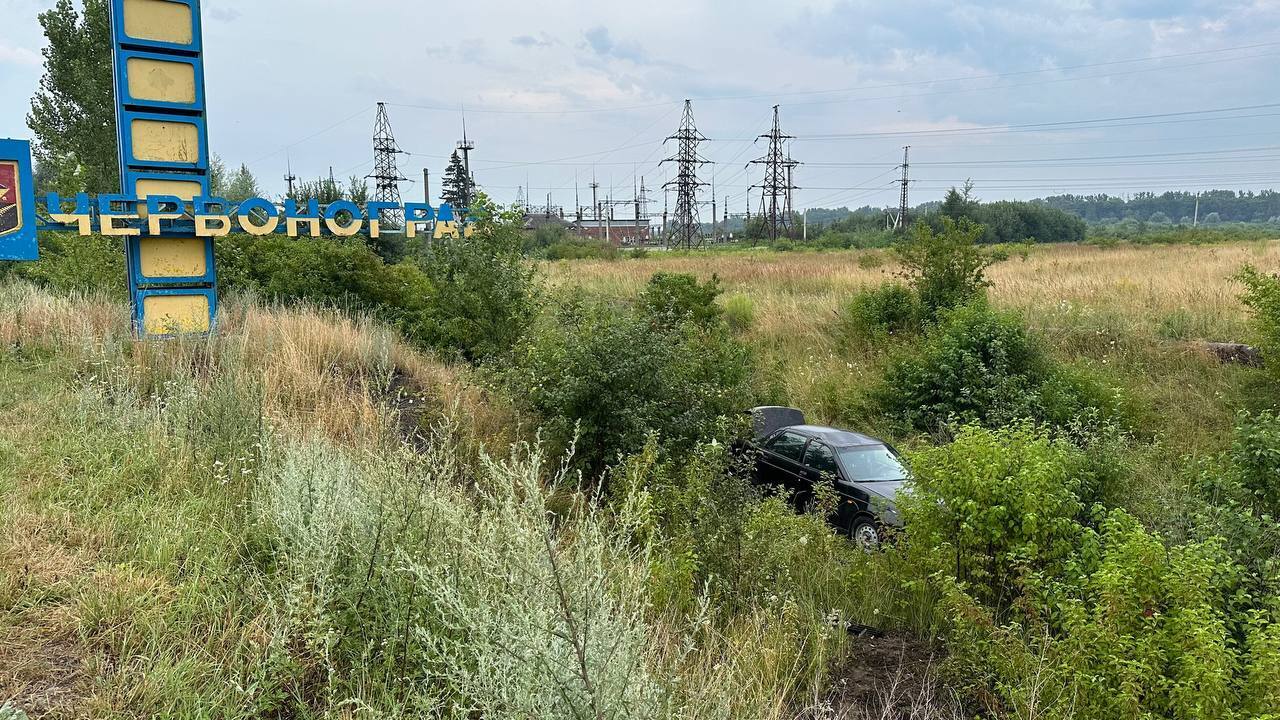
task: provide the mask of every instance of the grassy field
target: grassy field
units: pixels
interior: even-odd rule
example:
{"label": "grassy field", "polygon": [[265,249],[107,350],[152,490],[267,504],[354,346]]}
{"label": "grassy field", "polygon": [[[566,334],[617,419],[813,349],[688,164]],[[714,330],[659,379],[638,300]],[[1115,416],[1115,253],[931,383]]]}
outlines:
{"label": "grassy field", "polygon": [[[1218,363],[1197,347],[1194,341],[1247,341],[1249,334],[1245,309],[1238,299],[1242,288],[1232,278],[1247,263],[1272,272],[1280,268],[1280,242],[1238,244],[1097,247],[1059,245],[1041,246],[994,265],[988,272],[991,299],[997,306],[1017,310],[1058,355],[1117,373],[1117,378],[1144,394],[1152,409],[1174,414],[1182,430],[1194,434],[1207,422],[1210,430],[1224,419],[1209,406],[1221,408],[1220,397],[1232,386],[1232,372],[1220,372]],[[891,252],[869,250],[814,253],[743,252],[708,255],[653,253],[643,259],[619,261],[574,261],[549,264],[551,285],[622,297],[637,294],[654,272],[684,272],[721,279],[726,295],[747,297],[755,314],[746,338],[784,368],[790,398],[825,420],[840,420],[840,407],[823,397],[824,387],[840,380],[857,386],[879,366],[876,348],[841,349],[830,330],[843,303],[857,291],[898,278]]]}
{"label": "grassy field", "polygon": [[[1231,279],[1245,263],[1273,269],[1280,265],[1280,244],[1272,242],[1197,246],[1184,245],[1107,247],[1063,245],[1033,247],[1024,259],[1016,255],[990,269],[991,297],[997,305],[1024,311],[1032,326],[1052,332],[1087,327],[1121,330],[1143,336],[1167,335],[1172,329],[1187,338],[1238,339],[1244,335],[1244,311],[1237,299],[1240,289]],[[744,252],[708,254],[649,254],[646,258],[621,261],[567,261],[549,264],[550,282],[557,286],[574,286],[618,296],[637,293],[653,272],[684,272],[720,278],[727,293],[743,293],[754,302],[757,318],[752,337],[766,344],[798,342],[809,351],[823,349],[822,328],[849,294],[894,278],[897,271],[890,252],[879,250],[810,253]]]}

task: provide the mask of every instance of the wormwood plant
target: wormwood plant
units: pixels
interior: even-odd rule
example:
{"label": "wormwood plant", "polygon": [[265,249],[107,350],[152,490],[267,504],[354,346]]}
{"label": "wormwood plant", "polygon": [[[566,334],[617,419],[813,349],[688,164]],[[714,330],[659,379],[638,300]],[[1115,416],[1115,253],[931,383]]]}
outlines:
{"label": "wormwood plant", "polygon": [[505,460],[486,458],[471,477],[471,493],[462,490],[457,462],[446,431],[436,431],[425,459],[402,453],[390,459],[356,458],[317,439],[281,447],[255,503],[278,560],[280,611],[288,620],[277,632],[273,643],[278,668],[291,668],[300,690],[334,708],[347,704],[396,712],[454,717],[651,718],[669,714],[668,689],[652,674],[643,589],[648,548],[634,548],[612,533],[584,496],[578,496],[558,519],[548,513],[541,454],[518,450]]}

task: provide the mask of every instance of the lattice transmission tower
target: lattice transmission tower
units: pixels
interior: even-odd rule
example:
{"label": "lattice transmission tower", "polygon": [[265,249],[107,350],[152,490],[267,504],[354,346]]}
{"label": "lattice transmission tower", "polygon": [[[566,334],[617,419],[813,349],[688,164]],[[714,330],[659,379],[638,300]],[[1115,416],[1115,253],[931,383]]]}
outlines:
{"label": "lattice transmission tower", "polygon": [[791,211],[791,192],[796,188],[791,181],[794,168],[799,163],[791,159],[785,148],[786,141],[794,137],[783,133],[780,127],[779,106],[775,105],[771,131],[756,139],[769,139],[769,148],[766,155],[751,162],[747,165],[765,165],[764,181],[758,186],[761,190],[761,212],[769,232],[769,240],[775,240],[789,230],[792,224]]}
{"label": "lattice transmission tower", "polygon": [[[402,203],[398,182],[408,179],[398,172],[396,155],[405,152],[399,148],[394,136],[384,103],[378,102],[373,141],[375,171],[366,177],[375,180],[374,201],[393,203],[398,206]],[[383,227],[395,229],[402,227],[404,219],[402,210],[381,210],[379,219]]]}
{"label": "lattice transmission tower", "polygon": [[674,140],[678,142],[678,149],[675,155],[660,162],[665,163],[674,162],[677,168],[676,178],[663,185],[664,189],[674,186],[677,194],[676,205],[669,227],[664,224],[669,247],[691,248],[700,246],[703,241],[697,198],[698,188],[708,184],[698,180],[698,168],[711,162],[700,156],[697,149],[700,142],[708,139],[697,130],[694,120],[690,100],[686,99],[681,123],[676,133],[668,137],[665,142]]}
{"label": "lattice transmission tower", "polygon": [[910,146],[904,146],[904,158],[901,167],[902,173],[900,195],[900,201],[897,225],[897,229],[908,230],[909,194],[909,152]]}

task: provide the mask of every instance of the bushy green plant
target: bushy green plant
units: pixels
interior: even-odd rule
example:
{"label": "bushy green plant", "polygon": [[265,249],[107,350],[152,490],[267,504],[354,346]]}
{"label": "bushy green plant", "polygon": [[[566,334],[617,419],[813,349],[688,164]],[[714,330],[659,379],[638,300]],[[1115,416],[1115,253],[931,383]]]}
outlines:
{"label": "bushy green plant", "polygon": [[1080,542],[1084,531],[1079,521],[1084,508],[1079,498],[1084,462],[1080,452],[1069,444],[1026,426],[998,431],[972,426],[963,429],[952,444],[911,454],[913,490],[902,502],[908,545],[920,571],[941,572],[955,578],[970,595],[1002,614],[1024,591],[1022,584],[1029,573],[1056,575],[1062,572]]}
{"label": "bushy green plant", "polygon": [[1120,402],[1088,374],[1070,371],[1053,363],[1016,314],[997,311],[979,303],[947,312],[936,325],[930,328],[920,345],[902,349],[891,362],[880,386],[872,392],[873,398],[887,415],[917,430],[944,434],[948,425],[956,422],[998,427],[1024,420],[1042,422],[1059,429],[1096,427],[1115,418]]}
{"label": "bushy green plant", "polygon": [[670,313],[660,313],[655,323],[652,304],[639,309],[573,299],[558,309],[520,346],[515,367],[507,376],[514,396],[545,419],[543,431],[554,447],[567,449],[577,435],[577,463],[593,475],[623,455],[637,452],[651,433],[657,433],[664,448],[688,449],[701,438],[715,435],[719,426],[747,406],[752,360],[750,350],[732,338],[722,323],[707,328],[689,320],[672,322]]}
{"label": "bushy green plant", "polygon": [[1242,487],[1251,497],[1257,509],[1262,513],[1280,518],[1280,415],[1273,411],[1264,411],[1256,414],[1242,413],[1237,424],[1232,454],[1233,464],[1240,477]]}
{"label": "bushy green plant", "polygon": [[967,304],[983,296],[989,283],[985,276],[985,270],[993,260],[978,244],[984,232],[984,227],[966,218],[955,219],[943,216],[940,230],[936,231],[928,223],[918,222],[910,234],[896,244],[895,249],[903,268],[903,275],[919,296],[922,305],[931,319],[946,310]]}
{"label": "bushy green plant", "polygon": [[[1002,706],[1022,715],[1034,707],[1042,718],[1086,717],[1113,720],[1136,717],[1199,718],[1235,718],[1244,707],[1264,707],[1275,695],[1275,678],[1260,679],[1256,667],[1274,671],[1274,626],[1259,614],[1239,612],[1238,570],[1215,541],[1169,546],[1122,511],[1113,511],[1102,523],[1098,537],[1081,544],[1073,560],[1075,571],[1056,580],[1037,576],[1034,594],[1020,602],[1018,617],[1000,622],[956,584],[950,588],[947,600],[953,622],[950,640],[952,669],[991,711]],[[1242,627],[1249,640],[1242,653],[1236,634]]]}
{"label": "bushy green plant", "polygon": [[417,334],[425,344],[447,355],[455,355],[473,363],[507,355],[524,334],[541,306],[536,269],[523,259],[521,229],[512,213],[482,212],[472,237],[425,242],[416,250],[415,260],[433,290],[422,312]]}
{"label": "bushy green plant", "polygon": [[881,341],[894,337],[908,336],[920,330],[922,319],[922,308],[917,295],[908,287],[895,283],[887,283],[871,289],[860,291],[841,307],[835,323],[834,332],[839,341],[852,344]]}
{"label": "bushy green plant", "polygon": [[1236,278],[1246,287],[1242,300],[1251,309],[1253,325],[1269,372],[1275,378],[1280,379],[1280,276],[1265,274],[1247,265]]}
{"label": "bushy green plant", "polygon": [[290,238],[271,236],[230,235],[219,239],[215,245],[220,289],[224,292],[247,292],[272,301],[287,303],[305,302],[375,315],[396,326],[411,341],[425,347],[433,338],[425,332],[424,320],[435,297],[434,286],[424,273],[410,263],[388,265],[364,243],[331,238]]}
{"label": "bushy green plant", "polygon": [[718,278],[714,275],[703,284],[693,274],[660,272],[653,275],[640,295],[640,305],[656,322],[672,325],[687,321],[706,327],[713,326],[719,322],[723,311],[715,301],[721,292]]}
{"label": "bushy green plant", "polygon": [[59,292],[100,292],[114,298],[125,298],[126,284],[123,239],[97,235],[84,237],[57,233],[42,233],[39,238],[40,260],[33,262],[0,262],[0,277],[11,276],[23,279]]}
{"label": "bushy green plant", "polygon": [[1261,594],[1274,594],[1280,590],[1280,418],[1270,411],[1254,415],[1243,411],[1237,419],[1233,447],[1230,452],[1208,459],[1201,467],[1197,481],[1201,503],[1196,506],[1193,519],[1198,536],[1220,538],[1235,561],[1244,568],[1248,584]]}

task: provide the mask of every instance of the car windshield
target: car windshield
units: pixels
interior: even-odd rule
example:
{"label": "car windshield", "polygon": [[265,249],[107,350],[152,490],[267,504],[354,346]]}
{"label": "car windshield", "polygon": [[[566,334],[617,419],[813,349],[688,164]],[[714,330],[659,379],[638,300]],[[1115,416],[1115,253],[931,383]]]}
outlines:
{"label": "car windshield", "polygon": [[838,452],[841,464],[850,480],[861,482],[877,482],[906,480],[908,472],[899,459],[886,447],[881,445],[838,448]]}

